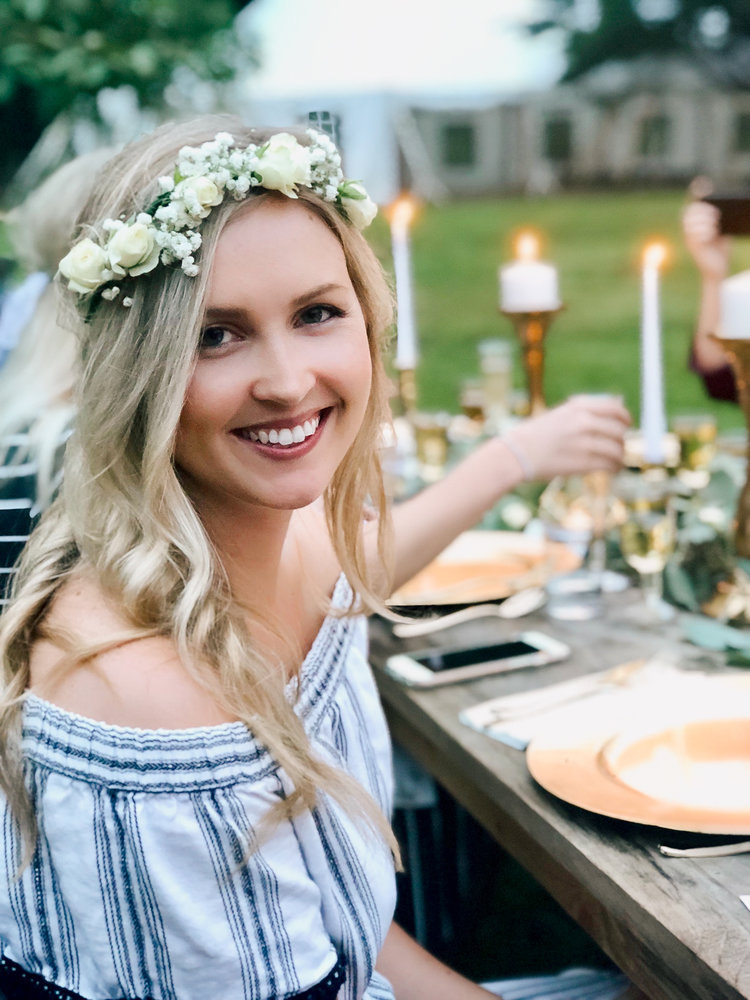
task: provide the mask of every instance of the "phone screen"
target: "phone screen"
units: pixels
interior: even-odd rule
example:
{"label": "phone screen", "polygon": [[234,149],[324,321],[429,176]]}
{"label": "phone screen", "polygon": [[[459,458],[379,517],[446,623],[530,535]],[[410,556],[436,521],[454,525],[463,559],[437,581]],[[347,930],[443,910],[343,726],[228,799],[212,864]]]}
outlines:
{"label": "phone screen", "polygon": [[495,661],[538,652],[538,648],[522,640],[512,641],[485,646],[454,650],[442,650],[438,649],[417,655],[411,654],[412,659],[435,672],[469,666],[476,664]]}
{"label": "phone screen", "polygon": [[740,194],[732,195],[714,194],[703,199],[718,208],[720,213],[719,226],[721,233],[728,235],[750,235],[750,194]]}

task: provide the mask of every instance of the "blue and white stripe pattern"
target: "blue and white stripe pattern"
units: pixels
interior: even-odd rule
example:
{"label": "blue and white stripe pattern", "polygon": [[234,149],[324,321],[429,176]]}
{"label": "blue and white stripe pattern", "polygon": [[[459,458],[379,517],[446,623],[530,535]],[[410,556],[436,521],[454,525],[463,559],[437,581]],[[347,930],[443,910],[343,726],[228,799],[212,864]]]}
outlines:
{"label": "blue and white stripe pattern", "polygon": [[0,612],[7,601],[7,596],[15,569],[15,564],[39,514],[35,505],[37,464],[34,460],[16,461],[16,455],[27,450],[28,436],[24,433],[9,436],[5,444],[8,448],[4,464],[0,466]]}
{"label": "blue and white stripe pattern", "polygon": [[[152,997],[156,1000],[266,1000],[291,996],[324,979],[340,954],[346,961],[345,999],[392,1000],[391,986],[373,971],[374,961],[389,926],[395,901],[394,865],[384,845],[326,798],[315,811],[282,823],[249,854],[246,846],[268,808],[289,791],[287,777],[242,723],[185,730],[140,730],[107,725],[69,713],[29,694],[24,709],[24,751],[41,834],[36,856],[19,881],[13,881],[20,851],[14,823],[3,804],[0,810],[3,826],[2,881],[0,885],[0,943],[7,959],[85,997]],[[389,813],[391,805],[391,761],[387,730],[366,658],[365,620],[328,616],[305,661],[296,705],[316,753],[350,771]],[[333,598],[340,607],[348,601],[349,587],[342,577]]]}

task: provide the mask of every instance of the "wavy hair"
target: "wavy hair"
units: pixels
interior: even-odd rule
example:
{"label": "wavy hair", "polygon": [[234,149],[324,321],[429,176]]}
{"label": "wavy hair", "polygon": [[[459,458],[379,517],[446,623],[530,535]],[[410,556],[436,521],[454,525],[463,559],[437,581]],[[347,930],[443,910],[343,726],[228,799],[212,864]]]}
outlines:
{"label": "wavy hair", "polygon": [[[75,430],[67,446],[63,494],[46,513],[22,557],[10,605],[0,621],[2,692],[0,699],[0,783],[32,849],[34,832],[33,815],[23,783],[19,738],[21,701],[29,682],[29,654],[33,642],[45,633],[45,614],[62,583],[81,566],[89,567],[131,626],[127,636],[114,636],[108,645],[152,635],[172,637],[186,669],[229,711],[249,726],[291,778],[295,791],[271,813],[270,820],[314,807],[322,788],[379,834],[398,858],[398,850],[388,823],[372,799],[352,777],[316,758],[286,692],[283,672],[253,640],[245,614],[234,601],[221,561],[180,481],[173,459],[175,436],[198,348],[207,287],[216,244],[226,224],[257,201],[280,195],[259,192],[238,203],[228,198],[201,225],[200,275],[189,279],[176,268],[160,267],[138,278],[128,310],[117,301],[101,303],[88,324],[75,316],[81,363]],[[373,370],[372,387],[362,427],[325,493],[326,516],[335,551],[358,599],[349,609],[379,608],[388,546],[387,517],[378,452],[379,431],[388,414],[388,382],[382,362],[383,341],[392,319],[392,297],[380,265],[361,234],[330,205],[303,189],[299,198],[326,225],[339,242],[365,318]],[[230,131],[239,143],[261,143],[276,130],[249,129],[230,118],[211,116],[186,124],[165,126],[127,148],[110,162],[106,179],[93,193],[81,216],[82,220],[127,217],[144,208],[155,194],[158,176],[170,172],[182,145],[203,143],[220,131]],[[368,503],[379,512],[379,565],[367,565],[362,540],[362,513]],[[100,648],[70,650],[69,667],[94,655]]]}

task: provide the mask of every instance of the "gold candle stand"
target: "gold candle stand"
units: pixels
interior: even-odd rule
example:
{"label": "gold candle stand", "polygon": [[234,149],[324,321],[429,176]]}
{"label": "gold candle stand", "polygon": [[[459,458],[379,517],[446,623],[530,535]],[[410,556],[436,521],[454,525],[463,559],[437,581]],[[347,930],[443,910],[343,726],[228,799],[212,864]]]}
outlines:
{"label": "gold candle stand", "polygon": [[712,338],[723,347],[731,363],[735,376],[739,399],[744,415],[748,432],[748,464],[745,483],[739,497],[736,513],[735,536],[734,540],[736,553],[743,558],[750,558],[750,339],[727,339],[716,336]]}
{"label": "gold candle stand", "polygon": [[403,369],[398,371],[398,394],[402,404],[404,415],[411,418],[416,411],[417,393],[415,369]]}
{"label": "gold candle stand", "polygon": [[527,380],[530,413],[533,415],[546,409],[543,385],[544,353],[544,340],[551,321],[562,310],[558,309],[533,312],[520,312],[500,310],[502,314],[510,319],[514,326],[522,347],[522,358]]}

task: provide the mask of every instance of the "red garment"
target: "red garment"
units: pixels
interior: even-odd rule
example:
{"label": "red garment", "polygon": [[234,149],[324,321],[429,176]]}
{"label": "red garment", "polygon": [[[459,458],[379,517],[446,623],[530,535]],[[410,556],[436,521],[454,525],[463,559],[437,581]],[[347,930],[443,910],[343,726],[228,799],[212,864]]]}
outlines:
{"label": "red garment", "polygon": [[707,370],[702,369],[696,358],[695,351],[691,349],[688,365],[689,369],[700,376],[708,395],[715,399],[727,401],[737,401],[738,397],[734,374],[731,366],[728,362],[717,369]]}

